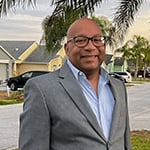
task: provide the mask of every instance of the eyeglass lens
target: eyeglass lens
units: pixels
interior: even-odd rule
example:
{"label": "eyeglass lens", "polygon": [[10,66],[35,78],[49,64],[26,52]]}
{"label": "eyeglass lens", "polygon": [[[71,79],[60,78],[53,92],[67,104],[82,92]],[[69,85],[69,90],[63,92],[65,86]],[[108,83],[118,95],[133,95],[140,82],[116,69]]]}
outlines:
{"label": "eyeglass lens", "polygon": [[103,46],[105,42],[104,41],[104,37],[102,36],[96,36],[91,38],[80,36],[82,37],[75,37],[74,40],[75,45],[79,47],[83,47],[87,45],[88,45],[89,41],[90,40],[91,40],[94,46]]}

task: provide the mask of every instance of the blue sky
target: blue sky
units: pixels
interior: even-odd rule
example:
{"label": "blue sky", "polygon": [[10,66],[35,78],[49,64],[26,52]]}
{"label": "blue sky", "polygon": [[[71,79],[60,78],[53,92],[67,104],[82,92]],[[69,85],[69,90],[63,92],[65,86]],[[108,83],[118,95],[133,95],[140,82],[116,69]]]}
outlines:
{"label": "blue sky", "polygon": [[[43,19],[48,15],[50,15],[53,9],[50,5],[50,0],[37,0],[37,8],[33,9],[34,8],[29,8],[25,10],[24,10],[17,8],[15,12],[10,11],[7,17],[3,16],[5,17],[0,18],[0,40],[33,40],[39,42],[40,39],[43,31],[41,25]],[[145,37],[150,40],[150,0],[146,0],[146,1],[138,13],[135,17],[136,18],[134,23],[130,29],[127,38],[131,38],[134,34],[137,34]],[[109,19],[112,19],[114,11],[117,6],[117,0],[106,0],[106,1],[100,8],[96,8],[95,15],[97,16],[101,16],[101,15],[109,17]]]}

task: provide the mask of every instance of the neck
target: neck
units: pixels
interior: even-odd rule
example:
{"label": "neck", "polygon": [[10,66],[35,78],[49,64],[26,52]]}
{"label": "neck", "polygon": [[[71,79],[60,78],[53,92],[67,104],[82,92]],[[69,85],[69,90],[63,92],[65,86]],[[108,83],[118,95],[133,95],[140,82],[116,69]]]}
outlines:
{"label": "neck", "polygon": [[86,74],[86,76],[89,82],[92,86],[98,96],[98,87],[99,75],[99,71],[95,72],[97,73],[90,74]]}

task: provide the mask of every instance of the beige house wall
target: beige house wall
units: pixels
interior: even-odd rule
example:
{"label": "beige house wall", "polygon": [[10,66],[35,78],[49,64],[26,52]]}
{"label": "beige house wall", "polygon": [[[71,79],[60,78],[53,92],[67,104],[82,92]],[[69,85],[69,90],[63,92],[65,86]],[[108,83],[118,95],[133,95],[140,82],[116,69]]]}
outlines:
{"label": "beige house wall", "polygon": [[40,70],[53,71],[59,69],[63,64],[63,62],[66,56],[65,52],[63,47],[60,49],[56,55],[57,57],[52,59],[48,64],[36,63],[37,64],[33,63],[25,63],[23,62],[28,55],[30,55],[31,52],[35,49],[36,49],[37,45],[37,43],[35,43],[30,47],[29,47],[25,53],[19,58],[21,59],[16,60],[14,64],[13,63],[12,75],[10,76],[16,76],[28,71],[35,70]]}
{"label": "beige house wall", "polygon": [[23,63],[21,64],[17,64],[17,71],[15,75],[19,75],[25,72],[33,70],[42,70],[47,71],[48,69],[48,65],[46,64],[35,64]]}
{"label": "beige house wall", "polygon": [[61,57],[59,55],[58,57],[53,59],[49,62],[48,69],[49,71],[53,71],[59,69],[62,65],[63,64],[62,61],[63,61]]}

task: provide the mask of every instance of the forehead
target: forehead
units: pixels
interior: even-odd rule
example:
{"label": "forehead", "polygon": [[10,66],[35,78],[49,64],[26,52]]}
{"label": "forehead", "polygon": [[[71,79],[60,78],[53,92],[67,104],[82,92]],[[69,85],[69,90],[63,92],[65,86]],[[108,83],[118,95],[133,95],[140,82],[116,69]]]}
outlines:
{"label": "forehead", "polygon": [[79,35],[83,35],[91,37],[92,36],[97,35],[101,35],[102,33],[99,26],[93,21],[88,19],[80,19],[82,20],[78,20],[72,24],[68,30],[67,35],[68,39],[69,38]]}

